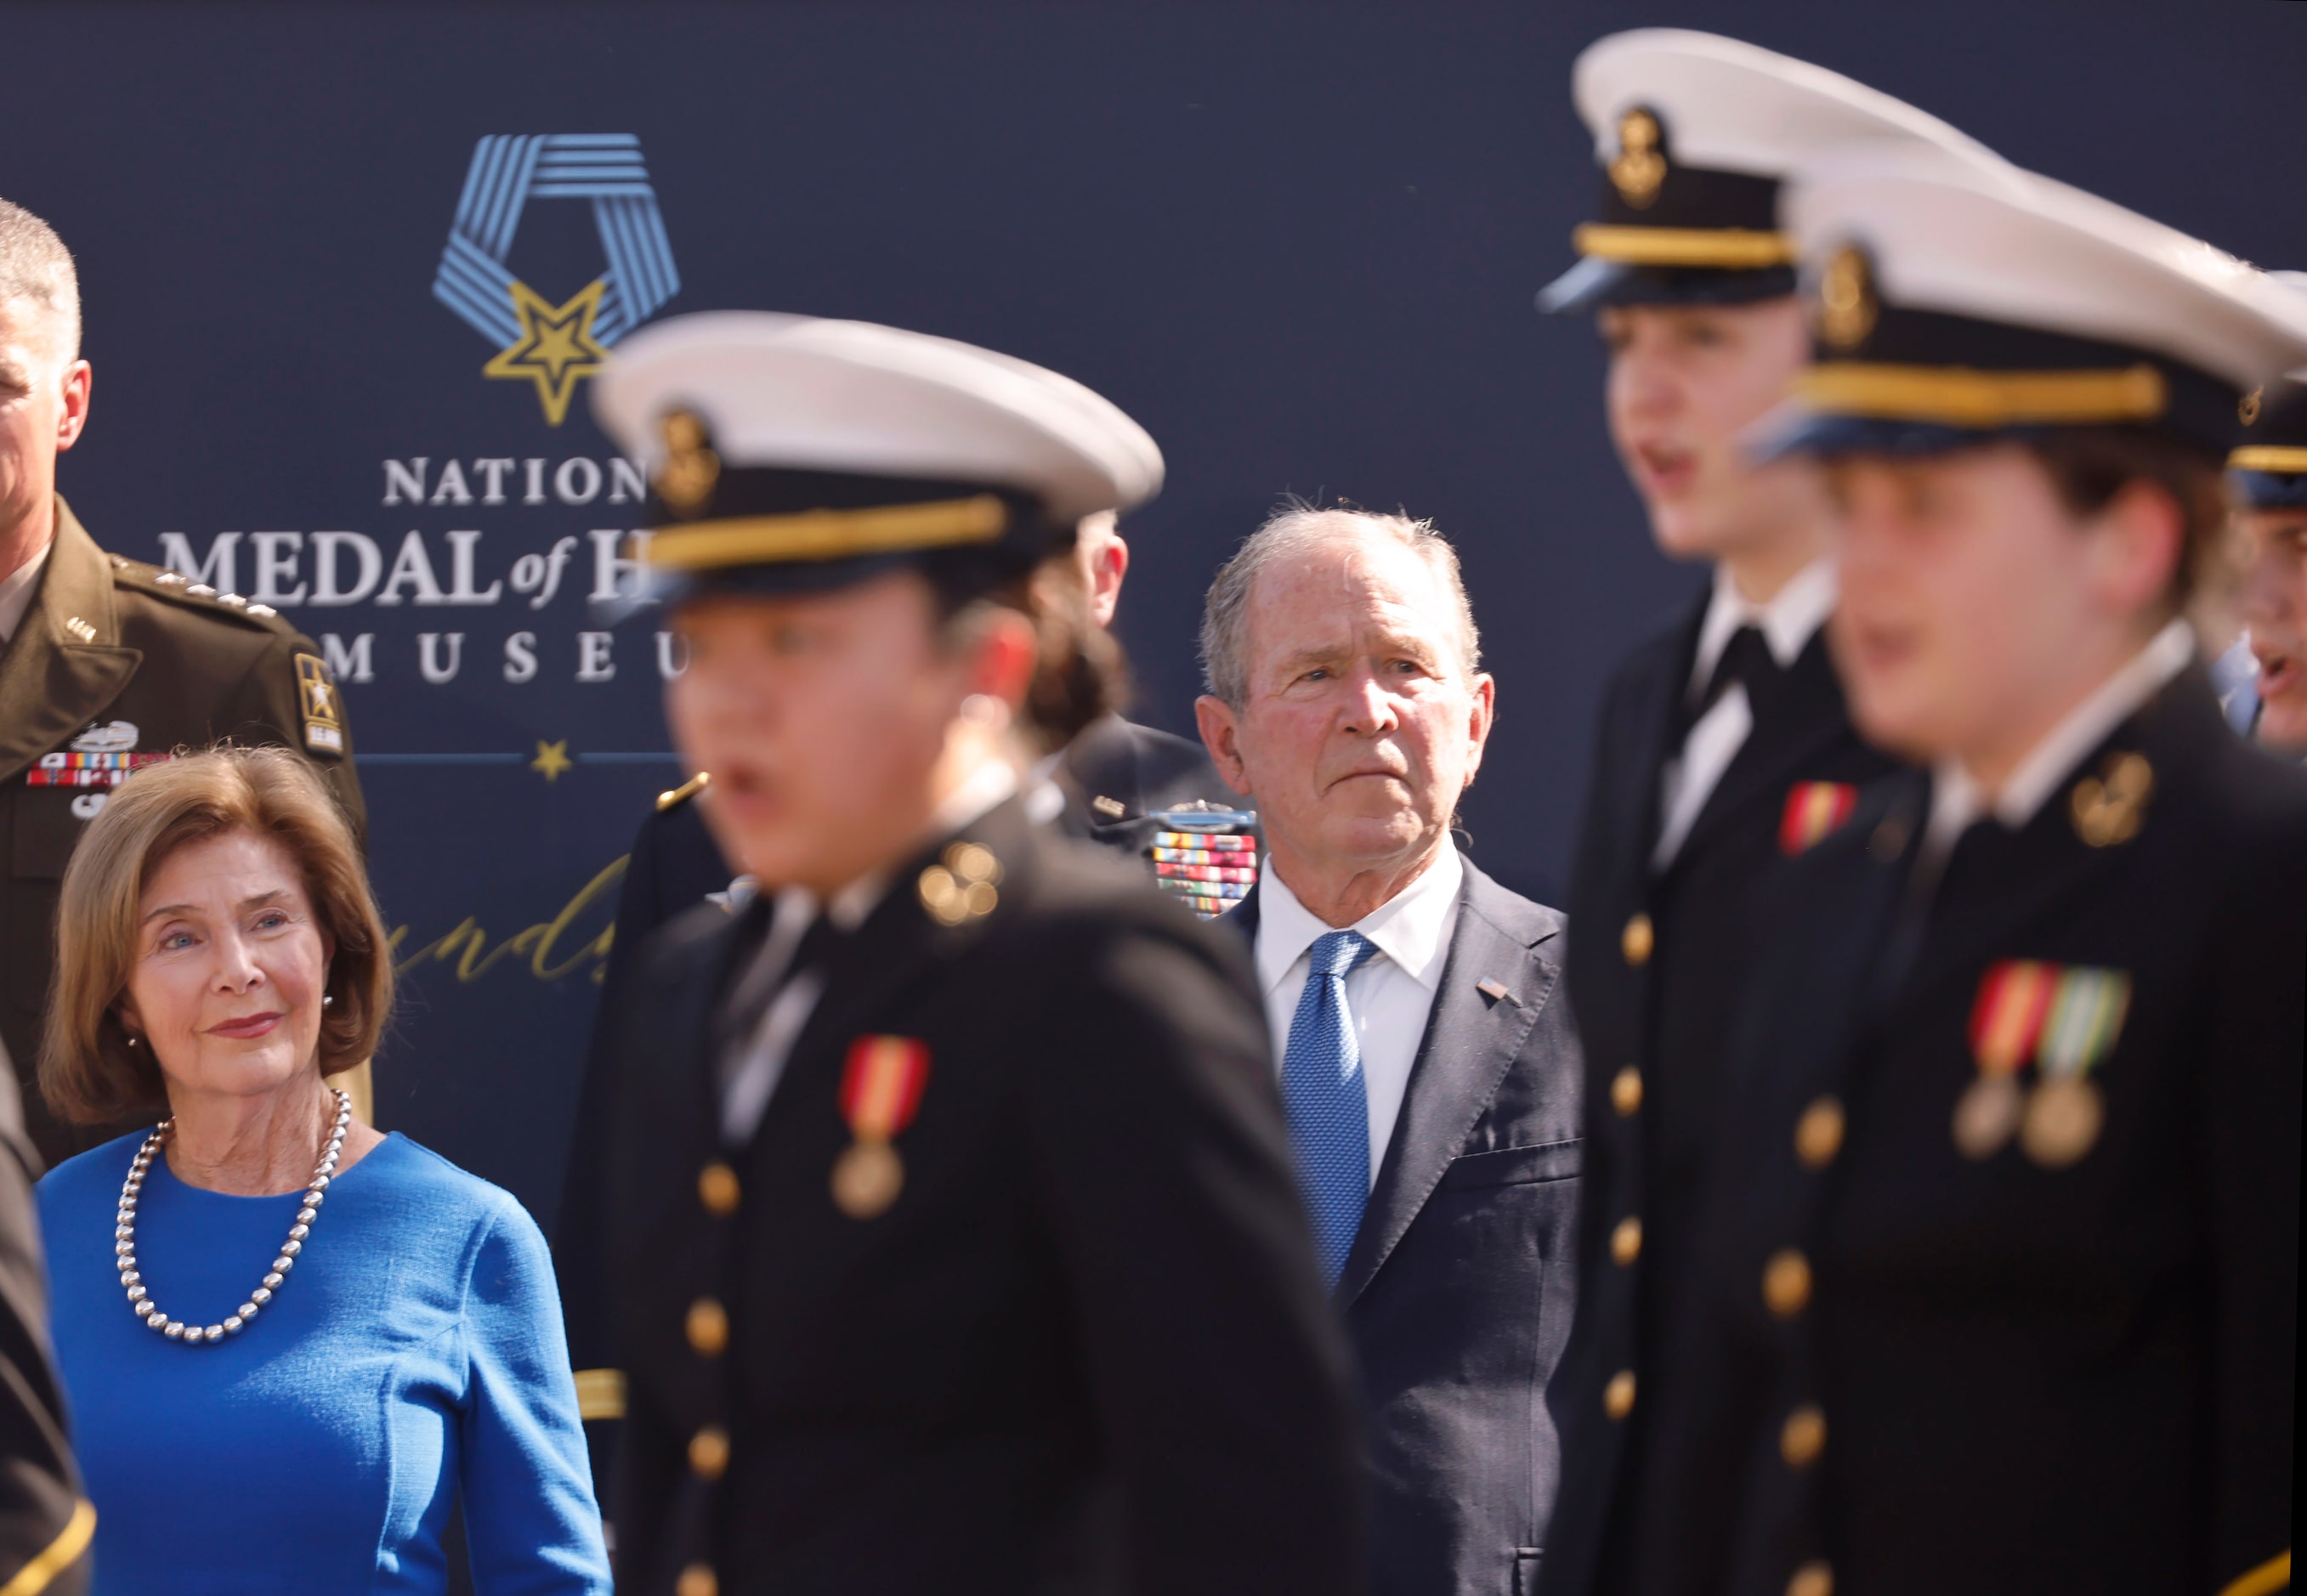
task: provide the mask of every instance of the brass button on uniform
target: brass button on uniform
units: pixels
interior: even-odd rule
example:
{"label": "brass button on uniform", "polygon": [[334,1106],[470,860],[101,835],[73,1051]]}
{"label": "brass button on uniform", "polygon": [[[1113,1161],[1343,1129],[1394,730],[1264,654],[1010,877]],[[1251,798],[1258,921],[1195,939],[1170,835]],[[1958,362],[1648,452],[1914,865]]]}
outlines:
{"label": "brass button on uniform", "polygon": [[698,1430],[689,1442],[688,1455],[692,1472],[699,1478],[708,1481],[719,1480],[725,1472],[730,1456],[731,1444],[727,1432],[719,1426],[707,1426]]}
{"label": "brass button on uniform", "polygon": [[1623,956],[1628,966],[1640,967],[1648,962],[1655,945],[1655,933],[1651,918],[1645,913],[1637,913],[1627,921],[1622,932],[1621,947]]}
{"label": "brass button on uniform", "polygon": [[1782,1457],[1789,1467],[1797,1470],[1805,1469],[1815,1461],[1822,1451],[1826,1437],[1826,1424],[1820,1408],[1814,1404],[1804,1404],[1794,1409],[1781,1426],[1780,1447]]}
{"label": "brass button on uniform", "polygon": [[1613,1079],[1610,1087],[1610,1097],[1613,1106],[1621,1116],[1631,1116],[1638,1111],[1643,1099],[1643,1084],[1641,1073],[1634,1066],[1629,1065],[1621,1069]]}
{"label": "brass button on uniform", "polygon": [[1830,1566],[1822,1561],[1814,1560],[1801,1566],[1790,1580],[1787,1589],[1787,1596],[1832,1596],[1833,1580]]}
{"label": "brass button on uniform", "polygon": [[729,1321],[725,1308],[716,1299],[708,1296],[697,1299],[690,1306],[686,1316],[685,1329],[688,1341],[695,1351],[707,1357],[717,1356],[725,1349],[729,1337]]}
{"label": "brass button on uniform", "polygon": [[1812,1290],[1812,1269],[1805,1256],[1797,1249],[1786,1248],[1774,1252],[1768,1260],[1762,1276],[1762,1295],[1771,1313],[1785,1319],[1800,1313],[1808,1304]]}
{"label": "brass button on uniform", "polygon": [[1820,1169],[1831,1163],[1838,1154],[1842,1142],[1846,1123],[1843,1107],[1839,1099],[1828,1094],[1814,1099],[1800,1116],[1796,1128],[1795,1147],[1798,1160],[1805,1168]]}
{"label": "brass button on uniform", "polygon": [[699,1176],[699,1192],[700,1202],[708,1212],[716,1216],[726,1216],[735,1212],[740,1204],[741,1188],[735,1172],[725,1163],[716,1161],[704,1166]]}
{"label": "brass button on uniform", "polygon": [[676,1596],[718,1596],[717,1576],[710,1566],[699,1562],[687,1565],[679,1575],[674,1589]]}
{"label": "brass button on uniform", "polygon": [[1604,1405],[1607,1415],[1613,1420],[1624,1420],[1634,1408],[1635,1395],[1635,1377],[1632,1370],[1622,1370],[1612,1377],[1606,1386],[1604,1395]]}
{"label": "brass button on uniform", "polygon": [[1610,1250],[1614,1261],[1621,1266],[1631,1266],[1640,1255],[1642,1238],[1642,1226],[1639,1217],[1630,1216],[1620,1220],[1611,1233]]}

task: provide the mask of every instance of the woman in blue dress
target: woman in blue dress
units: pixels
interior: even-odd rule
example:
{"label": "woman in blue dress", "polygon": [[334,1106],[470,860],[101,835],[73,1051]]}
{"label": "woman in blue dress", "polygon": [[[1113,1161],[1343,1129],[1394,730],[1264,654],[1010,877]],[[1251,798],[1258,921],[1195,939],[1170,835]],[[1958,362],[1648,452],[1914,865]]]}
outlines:
{"label": "woman in blue dress", "polygon": [[165,1113],[155,1130],[122,1138],[60,1165],[37,1189],[53,1287],[54,1339],[96,1520],[95,1592],[441,1592],[448,1584],[442,1532],[461,1494],[475,1583],[484,1596],[594,1596],[611,1583],[547,1250],[536,1225],[511,1197],[407,1139],[362,1124],[330,1079],[370,1056],[391,1005],[390,953],[349,828],[313,770],[287,750],[223,748],[145,769],[113,793],[78,848],[63,883],[57,969],[40,1086],[57,1110],[83,1123]]}

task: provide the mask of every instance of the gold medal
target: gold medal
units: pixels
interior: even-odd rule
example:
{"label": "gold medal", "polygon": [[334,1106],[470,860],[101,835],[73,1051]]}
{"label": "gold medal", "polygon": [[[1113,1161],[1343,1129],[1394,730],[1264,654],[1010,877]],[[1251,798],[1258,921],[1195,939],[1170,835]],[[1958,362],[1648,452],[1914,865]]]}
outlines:
{"label": "gold medal", "polygon": [[894,1203],[904,1184],[903,1163],[897,1152],[886,1142],[861,1141],[849,1147],[837,1160],[831,1175],[831,1191],[837,1207],[851,1218],[866,1219],[879,1216]]}
{"label": "gold medal", "polygon": [[2079,1162],[2094,1145],[2105,1122],[2104,1097],[2096,1084],[2076,1076],[2059,1076],[2038,1083],[2027,1103],[2020,1135],[2020,1145],[2029,1158],[2046,1169],[2064,1169]]}
{"label": "gold medal", "polygon": [[1953,1141],[1964,1156],[1978,1162],[1992,1156],[2009,1142],[2021,1118],[2021,1094],[2016,1079],[2005,1073],[1981,1074],[1959,1097],[1952,1122]]}
{"label": "gold medal", "polygon": [[[854,1038],[848,1052],[840,1097],[840,1106],[855,1139],[838,1157],[831,1174],[830,1189],[836,1206],[850,1217],[862,1220],[879,1216],[897,1199],[905,1182],[903,1162],[890,1141],[913,1120],[928,1078],[930,1063],[928,1046],[918,1039],[894,1036],[866,1036]],[[991,855],[974,844],[959,844],[947,851],[956,868],[966,870],[977,862],[963,855],[972,848],[990,862]]]}

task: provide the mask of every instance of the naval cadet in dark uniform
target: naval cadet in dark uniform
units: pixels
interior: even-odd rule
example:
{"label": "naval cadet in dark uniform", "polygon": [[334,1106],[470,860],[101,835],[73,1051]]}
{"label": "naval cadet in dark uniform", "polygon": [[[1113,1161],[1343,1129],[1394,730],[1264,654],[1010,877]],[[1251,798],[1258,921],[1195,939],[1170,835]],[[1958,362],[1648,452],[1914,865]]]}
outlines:
{"label": "naval cadet in dark uniform", "polygon": [[[2226,465],[2243,565],[2239,612],[2248,630],[2248,650],[2256,668],[2251,733],[2262,746],[2291,758],[2307,757],[2307,381],[2293,376],[2270,382],[2246,397],[2239,412],[2239,431]],[[2307,277],[2286,272],[2301,290],[2307,294]]]}
{"label": "naval cadet in dark uniform", "polygon": [[15,1062],[30,1140],[48,1164],[102,1142],[125,1127],[70,1127],[50,1114],[32,1082],[54,952],[54,918],[63,870],[87,823],[138,766],[222,739],[296,747],[323,770],[358,830],[365,823],[344,705],[318,647],[269,608],[102,550],[55,491],[56,456],[76,442],[86,422],[91,372],[79,357],[79,296],[71,258],[47,223],[0,200],[0,1036]]}
{"label": "naval cadet in dark uniform", "polygon": [[1757,882],[1847,821],[1860,785],[1892,768],[1851,729],[1822,630],[1837,591],[1828,544],[1833,517],[1822,474],[1811,462],[1749,463],[1739,438],[1784,397],[1809,353],[1790,248],[1775,214],[1781,177],[1823,144],[1907,143],[1989,163],[1995,158],[1941,122],[1842,77],[1726,38],[1650,29],[1599,40],[1576,63],[1574,92],[1604,166],[1600,214],[1574,235],[1582,260],[1540,296],[1545,309],[1592,309],[1610,354],[1607,398],[1611,433],[1665,553],[1712,565],[1710,590],[1620,664],[1607,687],[1571,888],[1567,982],[1586,1051],[1585,1163],[1577,1319],[1548,1397],[1563,1446],[1562,1482],[1543,1566],[1546,1590],[1557,1594],[1619,1590],[1680,1527],[1633,1517],[1653,1425],[1670,1425],[1677,1395],[1655,1374],[1660,1336],[1679,1310],[1697,1198],[1728,1087],[1722,1078],[1724,1034],[1754,951],[1749,926]]}
{"label": "naval cadet in dark uniform", "polygon": [[[1110,629],[1132,556],[1111,510],[1083,517],[1072,548],[1045,557],[1033,579],[1051,618],[1043,624],[1043,658],[1030,700],[1039,745],[1058,744],[1028,773],[1026,807],[1034,818],[1152,867],[1164,812],[1189,807],[1233,813],[1236,802],[1200,744],[1122,718],[1114,703],[1127,687],[1126,666]],[[662,925],[700,902],[712,901],[732,914],[743,908],[756,883],[729,864],[708,824],[709,773],[701,772],[659,795],[630,849],[583,1074],[554,1240],[555,1267],[596,1481],[614,1481],[616,1430],[623,1413],[623,1375],[613,1365],[603,1243],[607,1197],[602,1176],[609,1132],[609,1054],[644,942]],[[1257,855],[1254,843],[1238,855],[1252,877]]]}
{"label": "naval cadet in dark uniform", "polygon": [[2196,241],[2056,183],[1973,168],[1874,158],[1801,177],[1786,208],[1814,288],[1819,352],[1787,445],[1827,457],[1844,508],[1836,642],[1856,723],[1922,767],[1869,792],[1853,823],[1790,869],[1754,935],[1764,950],[1741,1021],[1697,1279],[1667,1353],[1685,1391],[1647,1505],[1683,1526],[1640,1590],[1786,1596],[2079,1592],[2257,1596],[2290,1587],[2302,1061],[2307,1040],[2307,780],[2231,736],[2181,615],[2200,554],[2221,526],[2218,471],[2239,401],[2259,382],[2307,359],[2307,314],[2281,309],[2253,270]]}
{"label": "naval cadet in dark uniform", "polygon": [[1160,456],[1128,419],[1076,383],[962,345],[854,323],[725,313],[664,321],[629,338],[595,394],[605,429],[652,470],[656,530],[647,552],[690,653],[668,704],[683,758],[710,772],[714,829],[761,888],[740,914],[695,909],[651,941],[615,1055],[608,1265],[628,1395],[618,1523],[624,1587],[687,1596],[752,1592],[1351,1592],[1362,1559],[1351,1384],[1295,1187],[1253,978],[1241,948],[1093,850],[1072,848],[1025,814],[1015,715],[1039,661],[1029,573],[1085,516],[1149,494]]}
{"label": "naval cadet in dark uniform", "polygon": [[47,1284],[31,1186],[41,1167],[25,1135],[16,1079],[5,1046],[0,1046],[0,1592],[75,1596],[88,1589],[90,1571],[86,1552],[92,1538],[96,1512],[83,1496],[71,1447],[62,1395],[50,1356],[47,1315]]}

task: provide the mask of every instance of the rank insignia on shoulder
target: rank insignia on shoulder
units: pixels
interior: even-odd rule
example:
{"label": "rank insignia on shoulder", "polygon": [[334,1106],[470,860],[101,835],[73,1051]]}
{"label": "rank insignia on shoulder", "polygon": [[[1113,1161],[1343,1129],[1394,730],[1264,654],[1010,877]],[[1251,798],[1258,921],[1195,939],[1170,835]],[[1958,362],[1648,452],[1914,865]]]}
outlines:
{"label": "rank insignia on shoulder", "polygon": [[2059,965],[2037,960],[2003,960],[1989,968],[1981,982],[1968,1030],[1979,1076],[1959,1098],[1953,1122],[1954,1141],[1965,1156],[1979,1161],[1993,1156],[2017,1133],[2023,1151],[2041,1167],[2061,1170],[2080,1161],[2094,1144],[2104,1123],[2105,1105],[2099,1088],[2088,1078],[2115,1046],[2129,1007],[2132,983],[2128,973],[2104,968]]}
{"label": "rank insignia on shoulder", "polygon": [[2079,780],[2070,794],[2070,813],[2078,835],[2089,848],[2104,848],[2127,842],[2139,832],[2156,783],[2152,768],[2146,757],[2134,752],[2119,752],[2109,756],[2098,774]]}
{"label": "rank insignia on shoulder", "polygon": [[1258,820],[1255,811],[1225,809],[1203,800],[1152,814],[1158,827],[1149,850],[1159,888],[1181,894],[1196,912],[1207,919],[1224,913],[1248,893],[1257,878],[1258,858],[1253,829]]}
{"label": "rank insignia on shoulder", "polygon": [[838,1103],[854,1139],[836,1162],[831,1177],[831,1193],[837,1207],[850,1217],[862,1220],[878,1216],[894,1204],[904,1186],[903,1159],[891,1143],[914,1119],[930,1072],[928,1045],[917,1038],[881,1035],[855,1037],[847,1052]]}
{"label": "rank insignia on shoulder", "polygon": [[300,652],[294,656],[304,721],[304,738],[307,750],[340,757],[345,751],[344,725],[336,687],[330,678],[325,662],[318,656]]}
{"label": "rank insignia on shoulder", "polygon": [[656,809],[660,812],[671,809],[702,792],[710,784],[710,772],[700,771],[675,788],[660,792],[655,801]]}
{"label": "rank insignia on shoulder", "polygon": [[1778,835],[1781,853],[1790,857],[1802,854],[1836,831],[1849,819],[1857,805],[1857,789],[1849,783],[1803,781],[1789,787]]}

